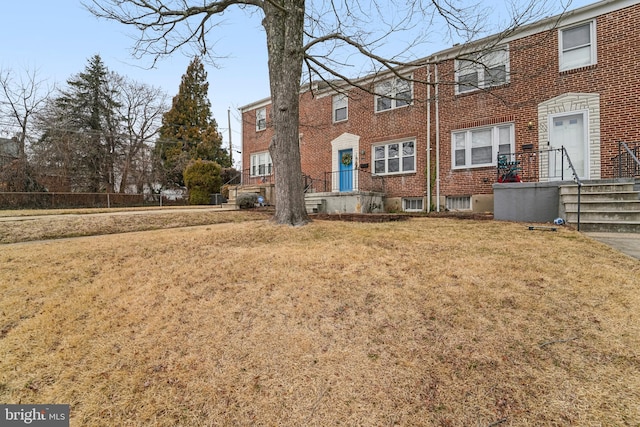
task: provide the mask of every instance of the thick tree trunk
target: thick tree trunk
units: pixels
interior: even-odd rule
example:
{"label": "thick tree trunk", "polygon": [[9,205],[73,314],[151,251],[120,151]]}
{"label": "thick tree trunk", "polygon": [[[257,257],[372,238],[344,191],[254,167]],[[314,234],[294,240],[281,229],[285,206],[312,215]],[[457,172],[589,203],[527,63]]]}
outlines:
{"label": "thick tree trunk", "polygon": [[274,219],[278,224],[303,225],[309,221],[305,206],[299,144],[299,96],[303,58],[304,0],[285,0],[276,4],[269,2],[264,3],[265,18],[263,22],[267,37],[272,108],[270,120],[274,128],[274,137],[269,147],[274,167],[275,177],[276,206]]}

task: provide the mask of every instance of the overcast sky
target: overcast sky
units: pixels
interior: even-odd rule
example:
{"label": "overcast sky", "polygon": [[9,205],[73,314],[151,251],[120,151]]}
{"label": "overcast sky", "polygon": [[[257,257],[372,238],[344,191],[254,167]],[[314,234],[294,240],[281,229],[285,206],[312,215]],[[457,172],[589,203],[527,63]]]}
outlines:
{"label": "overcast sky", "polygon": [[[0,27],[0,69],[5,70],[9,69],[18,75],[26,69],[37,70],[38,76],[58,85],[64,85],[71,76],[83,71],[90,57],[99,53],[108,69],[138,81],[162,88],[171,98],[177,93],[181,79],[191,59],[184,54],[177,53],[162,60],[152,70],[150,58],[138,60],[130,56],[133,43],[134,29],[117,23],[97,19],[82,7],[80,0],[24,0],[20,1],[5,1],[2,8],[3,23]],[[241,130],[237,108],[269,96],[269,89],[265,38],[258,15],[251,17],[238,10],[225,14],[226,24],[212,34],[215,53],[226,57],[218,61],[219,68],[207,65],[208,79],[210,86],[209,96],[212,106],[212,112],[224,137],[224,144],[228,148],[228,131],[227,110],[231,110],[232,141],[235,149],[241,149]],[[571,9],[595,2],[590,0],[572,0]],[[434,45],[432,49],[417,56],[423,57],[447,47]],[[492,1],[498,4],[505,3],[498,0]]]}

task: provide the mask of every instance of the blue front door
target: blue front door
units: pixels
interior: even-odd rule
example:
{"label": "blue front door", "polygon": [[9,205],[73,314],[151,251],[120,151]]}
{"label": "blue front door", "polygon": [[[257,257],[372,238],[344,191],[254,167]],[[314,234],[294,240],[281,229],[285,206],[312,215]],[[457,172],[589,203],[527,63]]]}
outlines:
{"label": "blue front door", "polygon": [[353,187],[353,170],[354,166],[353,161],[353,156],[352,149],[346,149],[338,151],[339,161],[339,192],[345,192],[352,191]]}

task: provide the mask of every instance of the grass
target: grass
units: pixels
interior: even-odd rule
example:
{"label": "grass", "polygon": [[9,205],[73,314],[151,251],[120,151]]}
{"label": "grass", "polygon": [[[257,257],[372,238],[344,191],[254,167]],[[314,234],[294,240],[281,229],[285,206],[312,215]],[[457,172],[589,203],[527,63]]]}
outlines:
{"label": "grass", "polygon": [[[238,212],[209,209],[204,209],[200,207],[188,208],[169,208],[158,209],[96,209],[70,210],[26,211],[21,212],[11,211],[0,211],[0,244],[83,236],[99,235],[180,227],[253,220],[258,219],[262,220],[267,216],[262,212],[252,212],[246,211]],[[12,217],[17,220],[3,220],[3,217]]]}
{"label": "grass", "polygon": [[0,246],[0,401],[6,403],[70,403],[72,426],[114,426],[481,426],[640,425],[640,263],[565,227],[556,232],[529,231],[522,224],[450,219],[416,218],[401,222],[375,224],[318,220],[302,228],[280,227],[267,221],[248,221],[65,240]]}

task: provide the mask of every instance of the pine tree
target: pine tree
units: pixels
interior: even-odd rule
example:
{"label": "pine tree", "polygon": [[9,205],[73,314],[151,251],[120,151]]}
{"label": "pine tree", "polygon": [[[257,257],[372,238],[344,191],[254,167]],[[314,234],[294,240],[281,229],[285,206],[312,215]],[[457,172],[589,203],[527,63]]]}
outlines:
{"label": "pine tree", "polygon": [[232,165],[227,151],[222,148],[222,137],[217,128],[217,123],[211,114],[211,106],[207,95],[209,86],[206,72],[200,58],[196,57],[189,65],[182,78],[178,93],[173,99],[171,109],[164,114],[159,138],[156,144],[156,154],[160,159],[165,177],[169,184],[184,186],[183,172],[189,162],[196,159],[214,161],[224,168]]}
{"label": "pine tree", "polygon": [[118,137],[119,123],[117,112],[119,105],[116,99],[116,93],[112,86],[111,81],[112,76],[99,55],[94,55],[89,61],[85,70],[67,81],[69,88],[61,92],[61,96],[54,101],[60,115],[68,118],[66,125],[68,131],[72,131],[76,142],[80,144],[81,168],[84,172],[84,182],[77,189],[93,192],[104,191],[113,192],[115,180],[115,166],[119,143]]}

